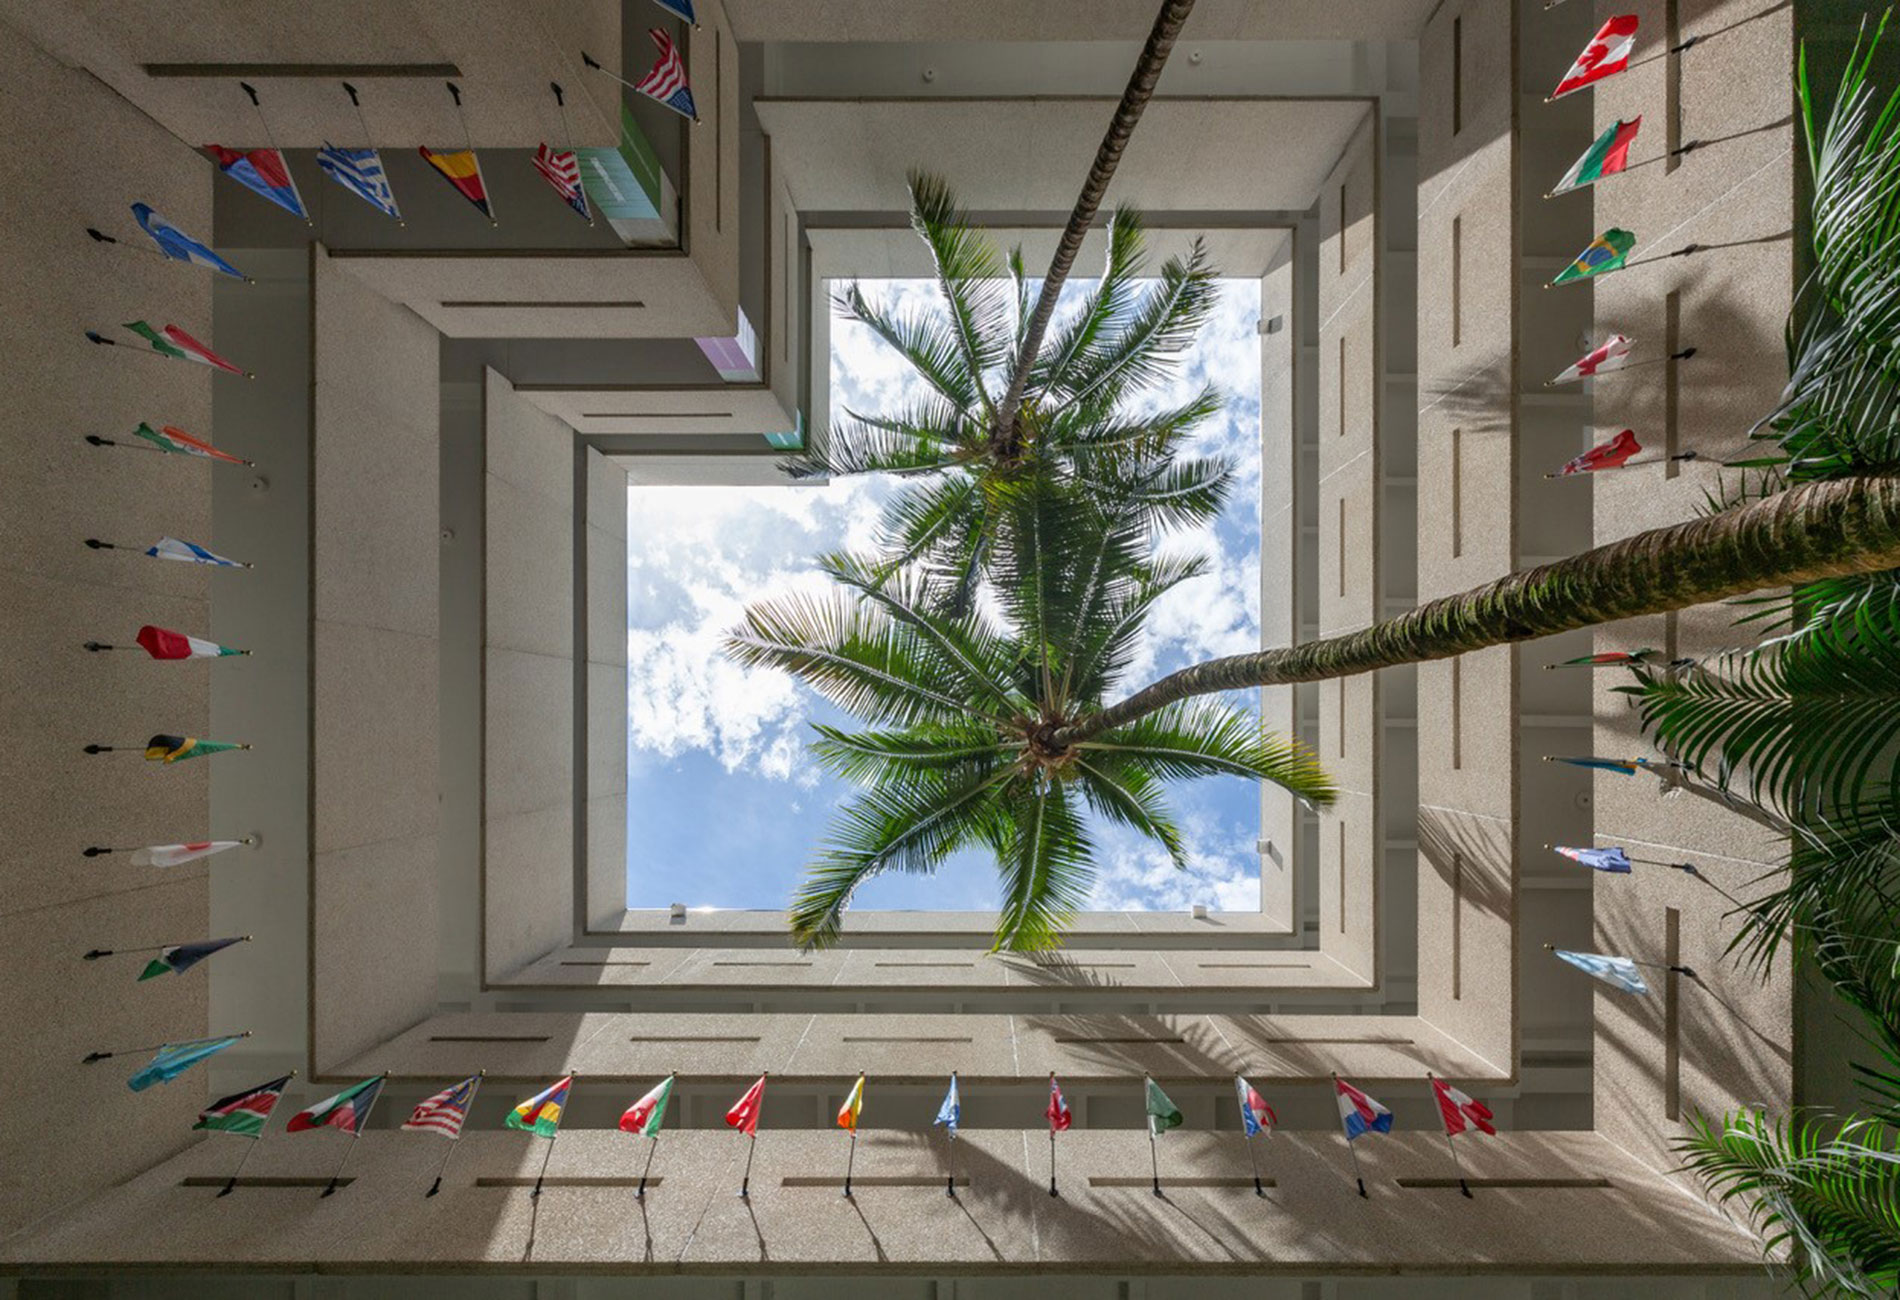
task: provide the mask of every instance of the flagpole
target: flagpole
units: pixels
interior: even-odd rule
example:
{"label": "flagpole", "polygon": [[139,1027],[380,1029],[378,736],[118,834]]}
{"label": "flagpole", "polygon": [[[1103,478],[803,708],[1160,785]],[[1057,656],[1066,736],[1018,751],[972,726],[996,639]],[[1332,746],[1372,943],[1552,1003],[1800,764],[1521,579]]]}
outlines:
{"label": "flagpole", "polygon": [[[556,98],[569,154],[574,153],[573,136],[565,113],[564,92],[559,83],[551,81],[550,86]],[[590,229],[596,227],[591,205],[588,210],[587,219]]]}
{"label": "flagpole", "polygon": [[340,1178],[360,1135],[360,1131],[352,1129],[350,1142],[346,1147],[345,1153],[329,1183],[320,1195],[320,1199],[329,1197],[337,1191]]}
{"label": "flagpole", "polygon": [[[361,108],[357,90],[351,83],[341,82],[342,87],[350,99],[364,133],[365,147],[372,150],[376,148],[366,117]],[[392,182],[384,169],[383,182],[389,194],[391,204],[397,208],[395,215],[399,228],[406,228],[406,223],[401,215],[399,206],[396,202]]]}
{"label": "flagpole", "polygon": [[[147,548],[129,544],[114,543],[95,538],[87,538],[84,543],[88,548],[98,550],[125,550],[143,553]],[[209,567],[240,567],[248,570],[255,567],[253,562],[232,561],[231,565],[214,565]]]}
{"label": "flagpole", "polygon": [[855,1156],[855,1146],[857,1138],[857,1132],[855,1124],[850,1133],[850,1140],[848,1150],[847,1168],[842,1193],[843,1197],[850,1199],[853,1195],[851,1187],[852,1172]]}
{"label": "flagpole", "polygon": [[[129,849],[98,846],[92,846],[82,850],[82,856],[89,858],[121,852],[135,852],[136,848]],[[237,842],[249,847],[255,847],[258,841],[257,837],[253,835],[240,838]],[[105,646],[101,649],[120,649],[125,647]]]}
{"label": "flagpole", "polygon": [[623,78],[605,68],[582,50],[582,60],[586,67],[601,72],[628,89],[634,91],[672,111],[696,125],[701,124],[701,120],[697,115],[689,116],[672,107],[669,103],[645,92],[638,85]]}
{"label": "flagpole", "polygon": [[1691,450],[1665,457],[1645,460],[1633,460],[1603,469],[1577,471],[1569,474],[1559,473],[1547,473],[1542,476],[1547,480],[1554,480],[1564,478],[1579,478],[1587,474],[1602,473],[1614,469],[1620,469],[1666,463],[1694,461],[1700,458],[1696,451]]}
{"label": "flagpole", "polygon": [[746,1134],[749,1143],[747,1157],[742,1177],[741,1188],[737,1194],[740,1199],[749,1199],[749,1175],[756,1149],[756,1132]]}
{"label": "flagpole", "polygon": [[[138,744],[112,745],[95,744],[86,745],[81,752],[91,755],[116,752],[143,752],[146,746]],[[253,747],[248,743],[240,743],[233,747],[238,750],[249,750]]]}
{"label": "flagpole", "polygon": [[460,1141],[462,1130],[472,1109],[482,1081],[485,1077],[485,1069],[479,1069],[475,1084],[464,1107],[462,1124],[458,1126],[455,1136],[450,1139],[448,1148],[438,1168],[438,1172],[430,1188],[425,1194],[425,1199],[433,1197],[438,1194],[446,1168]]}
{"label": "flagpole", "polygon": [[1158,1176],[1158,1148],[1153,1117],[1148,1119],[1148,1124],[1151,1152],[1151,1164],[1152,1194],[1156,1197],[1164,1197]]}
{"label": "flagpole", "polygon": [[650,1170],[655,1157],[659,1138],[657,1133],[650,1138],[650,1148],[636,1192],[635,1200],[643,1200]]}
{"label": "flagpole", "polygon": [[[85,435],[84,442],[96,447],[114,447],[137,451],[171,455],[176,453],[167,452],[164,448],[136,443],[118,441],[97,435]],[[234,463],[246,466],[255,466],[256,462],[248,459],[241,459],[234,461],[220,461],[214,457],[197,457],[210,461],[229,464]]]}
{"label": "flagpole", "polygon": [[[125,243],[115,237],[106,234],[97,228],[89,226],[85,231],[95,242],[113,245],[126,251],[156,257],[164,261],[178,260],[167,257],[162,251]],[[245,277],[245,283],[253,283],[249,277]]]}
{"label": "flagpole", "polygon": [[1366,1188],[1357,1158],[1356,1149],[1351,1138],[1345,1137],[1352,1160],[1357,1186],[1358,1194],[1361,1198],[1370,1199]]}
{"label": "flagpole", "polygon": [[1264,1186],[1260,1175],[1252,1133],[1246,1133],[1243,1140],[1249,1155],[1253,1178],[1255,1193],[1257,1197],[1265,1197]]}
{"label": "flagpole", "polygon": [[555,1133],[549,1136],[547,1149],[544,1155],[544,1159],[531,1194],[531,1200],[539,1197],[543,1189],[543,1184],[548,1166],[551,1160],[553,1146],[558,1136],[558,1126]]}
{"label": "flagpole", "polygon": [[[181,944],[161,944],[142,947],[111,949],[92,949],[82,955],[82,959],[90,961],[105,957],[159,951],[185,945]],[[250,941],[253,936],[245,935],[239,941]]]}
{"label": "flagpole", "polygon": [[1052,1124],[1049,1132],[1050,1150],[1050,1174],[1049,1197],[1059,1197],[1056,1175],[1056,1130]]}
{"label": "flagpole", "polygon": [[[263,1128],[270,1117],[266,1114],[257,1134],[250,1135],[252,1145],[246,1148],[238,1164],[223,1187],[213,1199],[222,1198],[231,1194],[235,1189],[242,1171],[263,1135]],[[294,1068],[286,1078],[286,1082],[299,1072]]]}
{"label": "flagpole", "polygon": [[[162,1042],[158,1044],[103,1052],[91,1052],[81,1060],[81,1064],[89,1064],[117,1056],[157,1051],[173,1043]],[[200,1039],[178,1040],[179,1043],[196,1042],[207,1042],[226,1037],[247,1038],[253,1036],[253,1031],[246,1030],[236,1035],[215,1035]]]}
{"label": "flagpole", "polygon": [[492,228],[498,228],[499,223],[494,214],[494,198],[487,189],[479,158],[474,149],[471,130],[468,126],[459,88],[453,81],[444,83],[454,102],[458,117],[464,129],[465,145],[475,166],[477,180],[481,183],[482,192],[488,207],[488,213]]}

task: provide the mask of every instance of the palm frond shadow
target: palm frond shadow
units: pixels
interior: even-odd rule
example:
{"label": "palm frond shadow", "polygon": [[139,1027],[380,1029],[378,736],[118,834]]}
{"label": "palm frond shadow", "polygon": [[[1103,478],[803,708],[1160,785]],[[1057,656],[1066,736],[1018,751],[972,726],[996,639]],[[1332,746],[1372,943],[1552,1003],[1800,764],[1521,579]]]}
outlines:
{"label": "palm frond shadow", "polygon": [[1450,810],[1425,806],[1419,807],[1417,832],[1419,852],[1448,887],[1457,891],[1463,905],[1487,915],[1508,919],[1513,907],[1513,891],[1510,884],[1516,873],[1509,833],[1500,822],[1461,815]]}

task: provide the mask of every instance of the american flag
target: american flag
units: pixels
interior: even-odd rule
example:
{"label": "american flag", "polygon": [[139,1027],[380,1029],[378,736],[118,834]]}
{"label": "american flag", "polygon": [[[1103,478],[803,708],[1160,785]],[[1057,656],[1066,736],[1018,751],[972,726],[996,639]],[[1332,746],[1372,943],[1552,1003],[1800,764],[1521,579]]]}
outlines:
{"label": "american flag", "polygon": [[561,196],[565,202],[583,218],[592,221],[587,202],[581,183],[577,157],[575,152],[552,150],[544,142],[538,148],[532,160],[534,166]]}
{"label": "american flag", "polygon": [[416,1107],[410,1118],[401,1126],[404,1130],[436,1132],[451,1138],[457,1138],[466,1120],[469,1108],[480,1082],[480,1075],[469,1078],[426,1099]]}
{"label": "american flag", "polygon": [[649,34],[660,52],[654,68],[633,88],[686,117],[697,120],[696,106],[687,79],[684,64],[675,45],[664,30],[649,28]]}

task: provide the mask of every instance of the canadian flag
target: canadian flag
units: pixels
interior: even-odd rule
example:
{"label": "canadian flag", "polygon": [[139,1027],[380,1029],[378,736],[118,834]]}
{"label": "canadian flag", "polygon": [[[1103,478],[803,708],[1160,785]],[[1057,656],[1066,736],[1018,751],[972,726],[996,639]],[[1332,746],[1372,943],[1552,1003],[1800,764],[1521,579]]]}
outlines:
{"label": "canadian flag", "polygon": [[1618,15],[1608,20],[1576,60],[1569,71],[1550,96],[1551,100],[1558,99],[1626,69],[1638,27],[1637,15]]}
{"label": "canadian flag", "polygon": [[1496,1130],[1492,1123],[1493,1113],[1484,1105],[1442,1080],[1433,1076],[1431,1084],[1448,1136],[1454,1136],[1473,1128],[1485,1134],[1495,1136]]}

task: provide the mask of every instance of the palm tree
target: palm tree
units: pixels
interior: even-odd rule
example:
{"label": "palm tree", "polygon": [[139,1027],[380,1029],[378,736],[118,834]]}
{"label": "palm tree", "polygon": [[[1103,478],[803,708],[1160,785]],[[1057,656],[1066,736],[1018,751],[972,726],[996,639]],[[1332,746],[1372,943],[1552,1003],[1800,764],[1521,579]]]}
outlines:
{"label": "palm tree", "polygon": [[1137,520],[1091,508],[1084,496],[1044,492],[1020,503],[1019,522],[985,568],[995,610],[946,608],[935,576],[916,567],[893,575],[872,561],[836,554],[822,563],[839,588],[827,598],[789,598],[754,607],[726,647],[741,663],[785,668],[871,726],[855,733],[824,726],[814,752],[828,768],[865,789],[844,807],[791,907],[792,936],[801,947],[825,947],[838,940],[844,912],[859,885],[887,870],[928,873],[961,848],[985,848],[995,854],[1004,887],[994,947],[1029,951],[1054,945],[1067,918],[1085,904],[1094,873],[1085,810],[1133,829],[1164,847],[1178,867],[1186,864],[1183,840],[1161,793],[1165,780],[1233,775],[1278,783],[1313,805],[1330,804],[1335,792],[1316,760],[1294,742],[1265,736],[1255,719],[1215,700],[1183,703],[1073,745],[1054,745],[1051,737],[1080,711],[1092,709],[1126,666],[1154,601],[1204,569],[1201,560],[1149,559],[1146,531]]}

